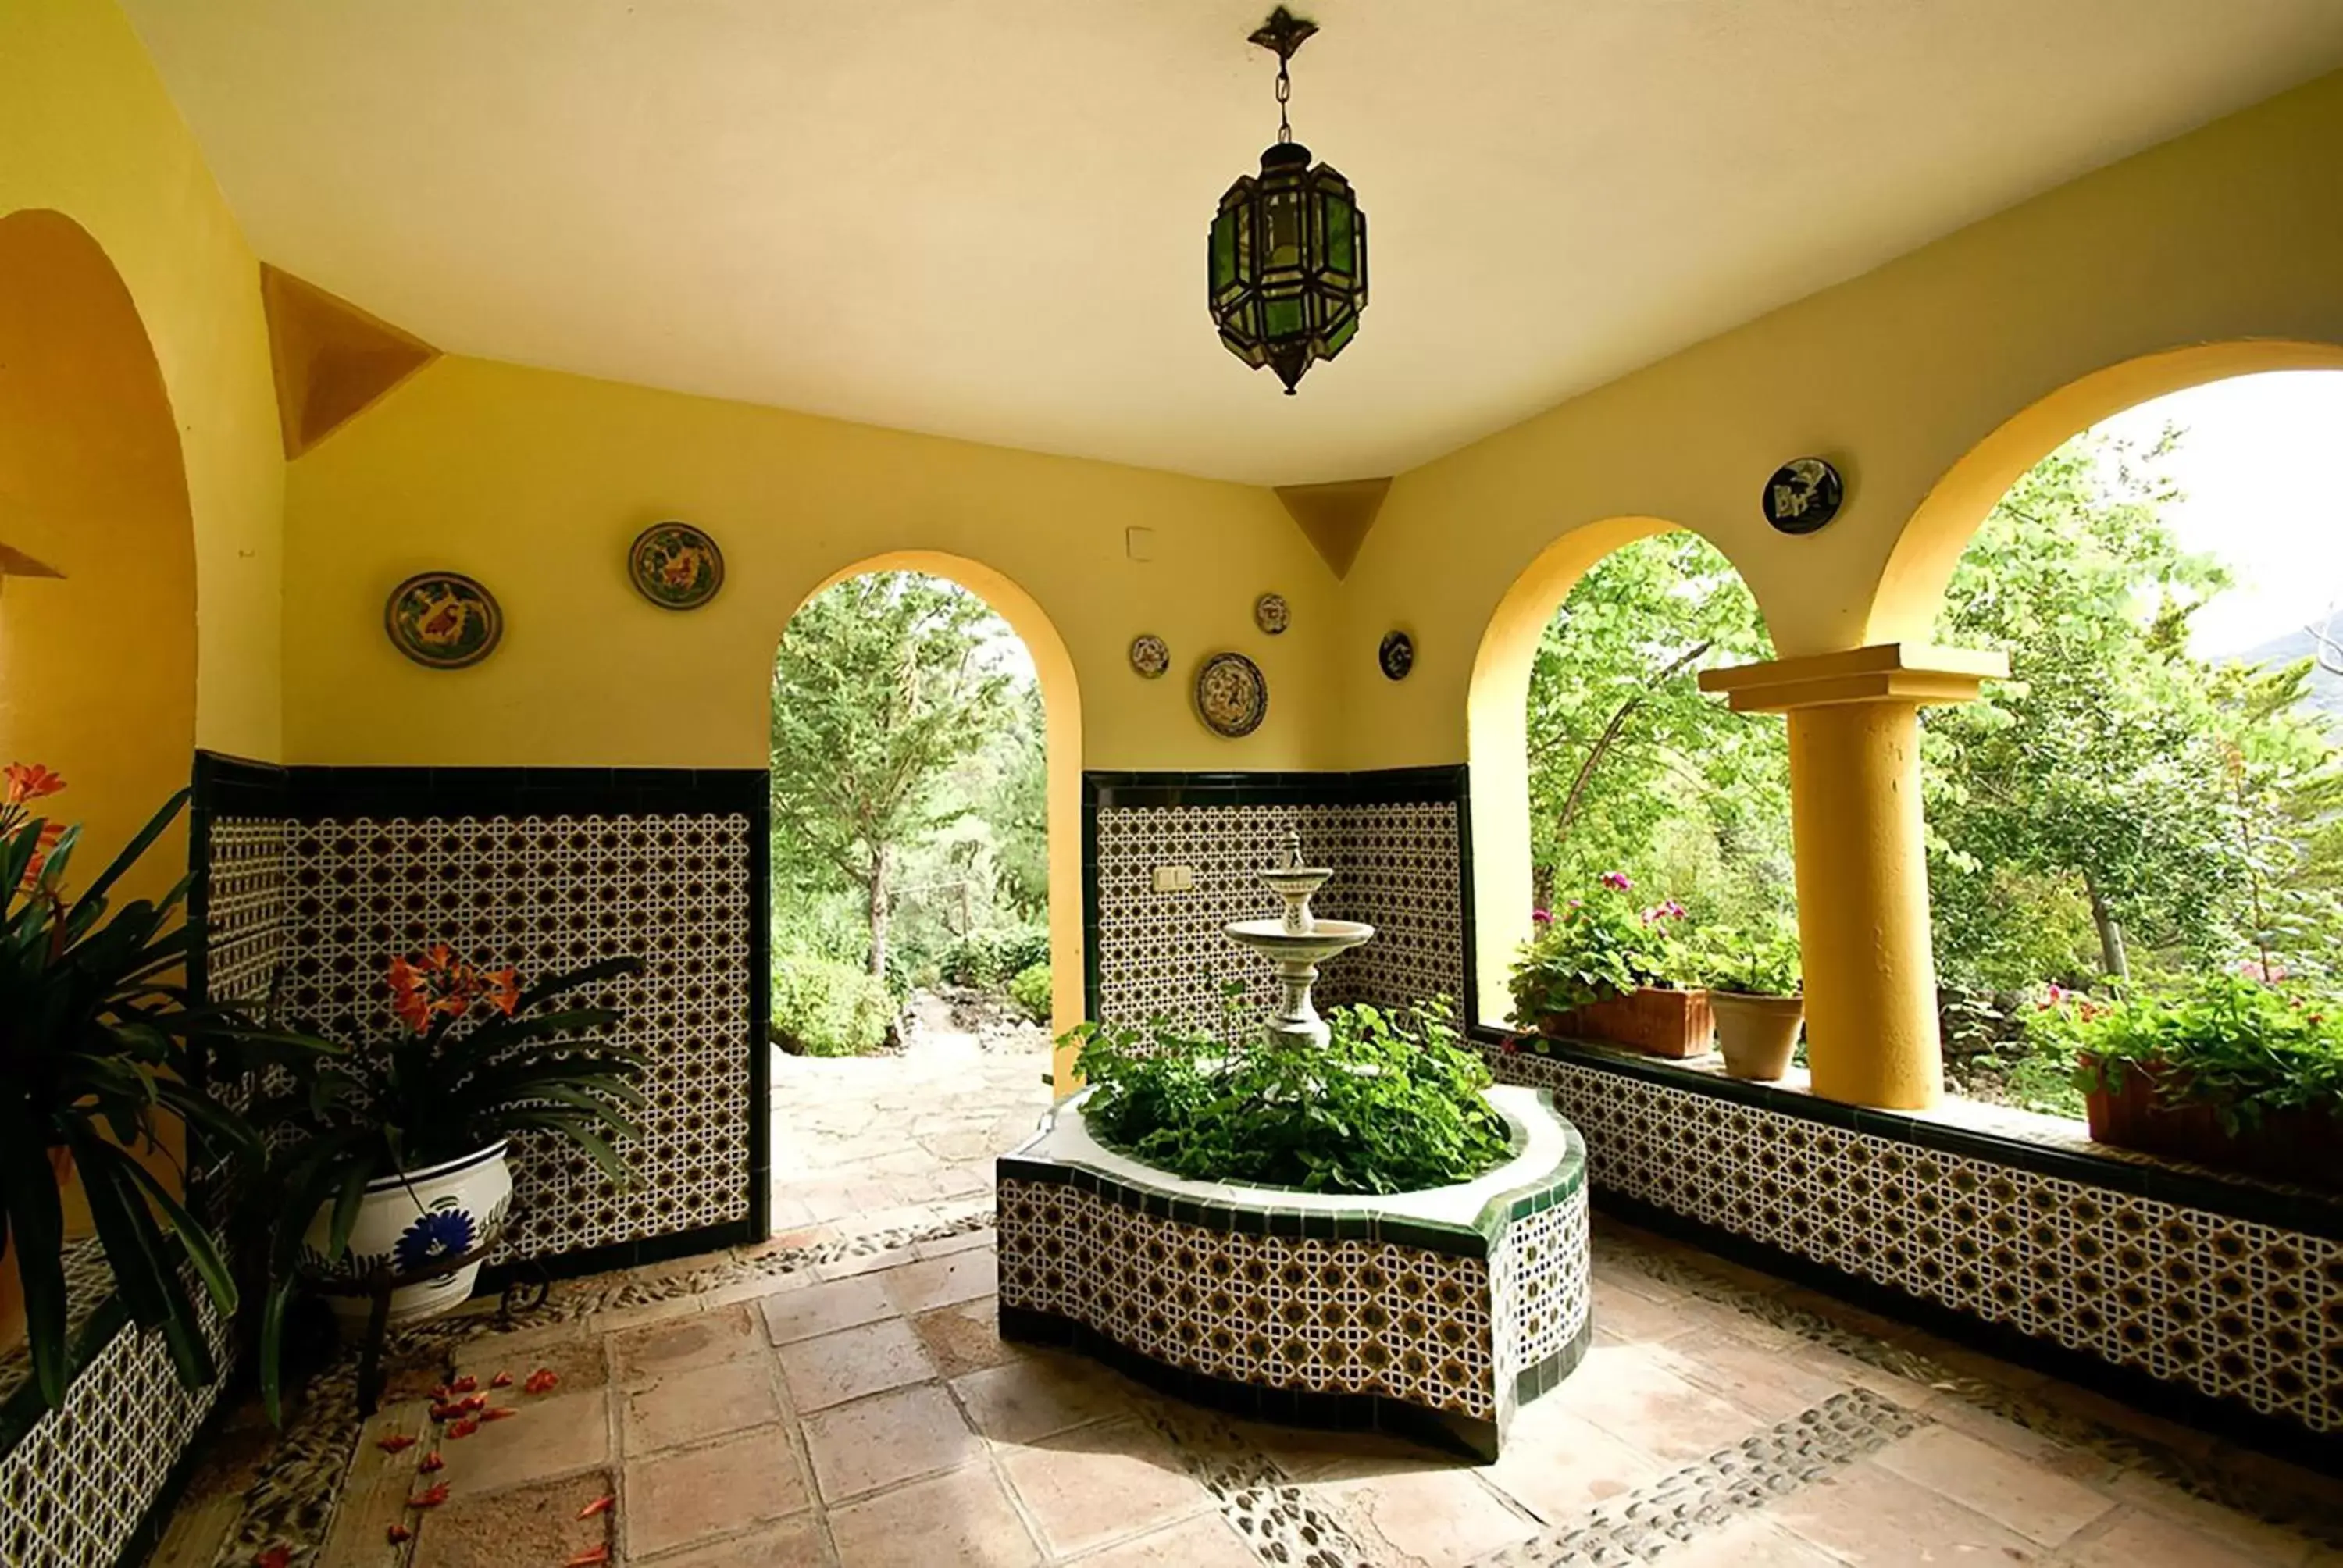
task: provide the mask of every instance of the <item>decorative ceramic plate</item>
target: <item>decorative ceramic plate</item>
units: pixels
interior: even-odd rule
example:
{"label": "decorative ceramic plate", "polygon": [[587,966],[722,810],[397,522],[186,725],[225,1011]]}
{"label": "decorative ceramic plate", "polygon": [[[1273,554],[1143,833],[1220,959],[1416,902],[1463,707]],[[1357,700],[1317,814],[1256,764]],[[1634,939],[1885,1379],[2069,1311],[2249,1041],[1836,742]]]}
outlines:
{"label": "decorative ceramic plate", "polygon": [[1210,657],[1198,671],[1195,686],[1195,701],[1200,717],[1212,730],[1227,738],[1239,738],[1255,731],[1265,717],[1268,697],[1265,680],[1258,666],[1243,655],[1225,651]]}
{"label": "decorative ceramic plate", "polygon": [[1415,652],[1412,637],[1404,631],[1393,630],[1382,638],[1378,652],[1378,665],[1387,678],[1395,681],[1403,679],[1412,671]]}
{"label": "decorative ceramic plate", "polygon": [[1762,503],[1766,520],[1779,531],[1793,535],[1811,534],[1831,521],[1842,506],[1844,494],[1841,477],[1828,462],[1815,457],[1801,457],[1781,467],[1768,480]]}
{"label": "decorative ceramic plate", "polygon": [[1169,647],[1161,638],[1151,634],[1142,634],[1132,640],[1129,651],[1129,658],[1132,668],[1141,677],[1150,679],[1160,678],[1167,671],[1170,661]]}
{"label": "decorative ceramic plate", "polygon": [[1254,608],[1254,618],[1258,628],[1268,635],[1277,635],[1286,631],[1290,623],[1290,610],[1287,603],[1280,594],[1267,593],[1258,598]]}
{"label": "decorative ceramic plate", "polygon": [[709,535],[689,524],[670,520],[655,524],[638,536],[630,548],[628,573],[636,588],[653,603],[672,609],[696,608],[709,601],[723,585],[724,568],[722,554]]}
{"label": "decorative ceramic plate", "polygon": [[435,571],[417,574],[402,582],[389,596],[385,611],[385,630],[396,648],[414,661],[433,668],[452,669],[473,665],[486,658],[498,647],[503,629],[502,611],[493,597],[478,580],[455,572]]}

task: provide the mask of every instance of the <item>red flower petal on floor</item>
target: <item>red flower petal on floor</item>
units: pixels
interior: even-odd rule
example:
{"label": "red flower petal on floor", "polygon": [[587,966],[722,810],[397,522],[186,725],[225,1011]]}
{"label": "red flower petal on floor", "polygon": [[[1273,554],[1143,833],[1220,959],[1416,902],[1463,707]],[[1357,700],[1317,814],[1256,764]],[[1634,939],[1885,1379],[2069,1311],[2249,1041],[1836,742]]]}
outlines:
{"label": "red flower petal on floor", "polygon": [[437,1402],[444,1402],[451,1397],[453,1391],[446,1385],[441,1385],[432,1391],[432,1398]]}
{"label": "red flower petal on floor", "polygon": [[413,1538],[413,1531],[403,1524],[393,1523],[387,1527],[386,1535],[387,1543],[394,1545],[402,1543]]}
{"label": "red flower petal on floor", "polygon": [[265,1549],[255,1558],[255,1568],[288,1568],[290,1558],[289,1549],[280,1544]]}
{"label": "red flower petal on floor", "polygon": [[548,1368],[539,1368],[531,1373],[524,1385],[525,1391],[532,1394],[544,1392],[555,1386],[559,1381],[558,1375]]}
{"label": "red flower petal on floor", "polygon": [[483,1393],[468,1394],[460,1402],[458,1408],[464,1411],[476,1412],[485,1408],[488,1402],[488,1396]]}
{"label": "red flower petal on floor", "polygon": [[511,1407],[491,1407],[483,1409],[478,1418],[482,1422],[491,1422],[504,1419],[518,1414],[518,1411]]}
{"label": "red flower petal on floor", "polygon": [[473,1434],[478,1428],[478,1418],[466,1417],[449,1423],[446,1435],[451,1439],[461,1439]]}
{"label": "red flower petal on floor", "polygon": [[576,1517],[582,1519],[595,1516],[609,1511],[615,1503],[615,1494],[606,1494],[590,1502],[581,1508]]}
{"label": "red flower petal on floor", "polygon": [[563,1564],[563,1568],[592,1568],[608,1562],[608,1549],[607,1545],[598,1545],[578,1553]]}
{"label": "red flower petal on floor", "polygon": [[498,1371],[491,1379],[491,1387],[501,1388],[511,1386],[514,1381],[509,1372]]}
{"label": "red flower petal on floor", "polygon": [[415,1509],[427,1509],[436,1507],[446,1502],[449,1494],[449,1486],[442,1482],[408,1499],[408,1505]]}
{"label": "red flower petal on floor", "polygon": [[436,1449],[427,1452],[418,1462],[418,1471],[423,1473],[433,1473],[444,1468],[445,1461],[441,1453]]}
{"label": "red flower petal on floor", "polygon": [[445,1422],[464,1413],[465,1406],[460,1402],[434,1404],[430,1409],[430,1419],[436,1422]]}
{"label": "red flower petal on floor", "polygon": [[396,1454],[415,1444],[417,1439],[413,1436],[405,1434],[393,1434],[378,1440],[377,1446],[387,1453]]}
{"label": "red flower petal on floor", "polygon": [[470,1393],[478,1388],[478,1381],[475,1375],[467,1374],[452,1381],[448,1387],[453,1393]]}

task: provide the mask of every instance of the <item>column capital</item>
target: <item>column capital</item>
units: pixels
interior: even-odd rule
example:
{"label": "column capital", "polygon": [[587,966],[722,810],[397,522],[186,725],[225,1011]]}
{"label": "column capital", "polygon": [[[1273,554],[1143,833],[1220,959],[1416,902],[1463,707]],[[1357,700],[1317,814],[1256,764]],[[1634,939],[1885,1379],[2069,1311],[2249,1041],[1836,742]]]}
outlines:
{"label": "column capital", "polygon": [[1767,712],[1857,703],[1899,701],[1920,705],[1950,705],[1976,699],[1985,680],[2007,678],[2008,666],[2006,653],[1896,642],[1703,671],[1698,678],[1701,690],[1725,693],[1735,712]]}

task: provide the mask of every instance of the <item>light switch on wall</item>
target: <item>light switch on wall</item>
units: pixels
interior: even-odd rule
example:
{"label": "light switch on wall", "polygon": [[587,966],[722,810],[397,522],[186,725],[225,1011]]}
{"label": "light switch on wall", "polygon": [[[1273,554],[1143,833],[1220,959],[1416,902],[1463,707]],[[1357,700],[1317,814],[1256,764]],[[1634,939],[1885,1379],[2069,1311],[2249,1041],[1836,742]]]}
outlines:
{"label": "light switch on wall", "polygon": [[1157,866],[1153,872],[1153,886],[1156,892],[1177,892],[1192,890],[1194,884],[1192,868],[1186,866]]}

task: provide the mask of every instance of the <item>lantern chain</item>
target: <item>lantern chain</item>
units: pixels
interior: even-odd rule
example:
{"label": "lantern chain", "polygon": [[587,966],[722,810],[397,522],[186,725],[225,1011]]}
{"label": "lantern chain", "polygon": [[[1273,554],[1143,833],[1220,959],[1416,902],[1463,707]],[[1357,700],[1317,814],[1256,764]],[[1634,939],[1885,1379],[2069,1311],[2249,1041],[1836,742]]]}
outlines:
{"label": "lantern chain", "polygon": [[1278,144],[1288,144],[1292,140],[1287,106],[1290,99],[1291,86],[1287,57],[1281,53],[1280,65],[1275,86],[1275,96],[1280,108],[1280,124],[1277,137]]}

